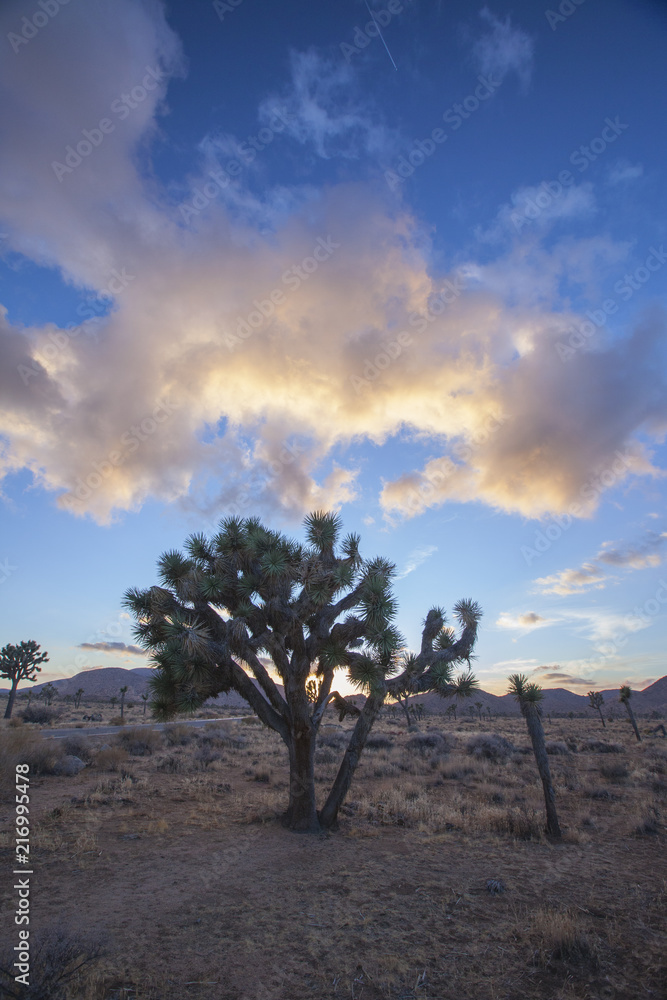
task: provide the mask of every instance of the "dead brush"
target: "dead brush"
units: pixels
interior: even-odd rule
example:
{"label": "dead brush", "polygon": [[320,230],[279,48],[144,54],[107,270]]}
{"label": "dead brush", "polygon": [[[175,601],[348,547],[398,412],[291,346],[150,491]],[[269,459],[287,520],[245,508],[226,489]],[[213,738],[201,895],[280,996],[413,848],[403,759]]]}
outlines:
{"label": "dead brush", "polygon": [[[9,949],[0,957],[0,996],[13,1000],[64,1000],[68,996],[82,996],[77,988],[82,985],[82,971],[98,960],[105,952],[102,936],[87,935],[64,926],[57,926],[31,935],[29,987],[15,983],[13,965],[16,954]],[[72,988],[76,989],[76,993],[72,993]]]}
{"label": "dead brush", "polygon": [[65,754],[61,741],[44,739],[40,734],[20,725],[14,728],[4,728],[0,730],[0,757],[4,761],[0,779],[3,796],[10,794],[13,798],[14,776],[16,764],[28,764],[30,777],[53,774],[58,763]]}
{"label": "dead brush", "polygon": [[585,963],[594,967],[598,964],[597,950],[593,941],[581,926],[579,918],[570,911],[561,912],[548,908],[542,908],[532,917],[531,936],[537,946],[533,958],[537,964],[549,965],[555,962],[566,962],[572,964]]}
{"label": "dead brush", "polygon": [[183,724],[175,724],[167,726],[164,730],[164,739],[168,747],[181,746],[185,746],[196,740],[198,735],[194,728]]}
{"label": "dead brush", "polygon": [[116,738],[116,744],[133,756],[139,756],[152,755],[163,743],[163,738],[161,732],[151,729],[145,729],[138,727],[133,727],[125,730],[118,734]]}
{"label": "dead brush", "polygon": [[103,771],[117,772],[127,764],[128,758],[128,753],[122,746],[114,746],[99,750],[94,759],[94,765],[98,770]]}

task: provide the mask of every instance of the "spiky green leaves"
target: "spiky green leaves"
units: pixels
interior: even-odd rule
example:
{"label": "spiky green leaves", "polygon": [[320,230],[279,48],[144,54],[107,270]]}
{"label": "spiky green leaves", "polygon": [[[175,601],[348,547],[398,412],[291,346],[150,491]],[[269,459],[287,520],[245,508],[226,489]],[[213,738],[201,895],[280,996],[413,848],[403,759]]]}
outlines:
{"label": "spiky green leaves", "polygon": [[360,654],[355,657],[348,671],[348,678],[357,690],[361,691],[374,692],[380,688],[384,679],[384,672],[373,656],[365,654]]}
{"label": "spiky green leaves", "polygon": [[628,703],[632,696],[632,691],[629,685],[622,685],[619,691],[619,701],[625,704]]}
{"label": "spiky green leaves", "polygon": [[308,515],[304,521],[308,541],[321,553],[332,551],[342,528],[342,518],[338,514],[331,512],[317,511]]}
{"label": "spiky green leaves", "polygon": [[454,607],[454,615],[462,626],[469,628],[476,627],[481,619],[483,613],[480,605],[475,601],[471,599],[462,599],[457,602]]}
{"label": "spiky green leaves", "polygon": [[508,693],[512,694],[520,704],[535,704],[542,700],[544,696],[542,689],[539,685],[533,682],[529,682],[526,675],[518,674],[512,674],[508,679]]}

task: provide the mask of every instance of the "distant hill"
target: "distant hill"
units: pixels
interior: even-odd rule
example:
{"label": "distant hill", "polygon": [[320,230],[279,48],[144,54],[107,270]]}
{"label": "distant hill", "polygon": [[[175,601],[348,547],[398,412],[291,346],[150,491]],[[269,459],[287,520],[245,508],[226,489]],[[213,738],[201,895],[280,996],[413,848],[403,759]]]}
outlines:
{"label": "distant hill", "polygon": [[[136,698],[147,691],[152,669],[148,667],[129,668],[100,668],[83,671],[72,677],[52,682],[61,697],[74,693],[80,688],[84,689],[84,697],[107,698],[118,695],[121,686],[128,685],[128,698]],[[596,714],[590,709],[587,696],[576,694],[564,688],[544,688],[543,710],[547,714],[585,713]],[[667,713],[667,674],[642,691],[633,691],[632,704],[635,712],[641,715],[653,711]],[[468,700],[458,703],[460,709],[465,710],[481,701],[483,713],[489,708],[494,715],[519,715],[518,706],[511,695],[497,696],[480,690]],[[415,696],[414,701],[422,703],[428,713],[435,714],[444,711],[451,702],[434,694]],[[221,707],[238,708],[248,708],[245,700],[234,691],[210,700],[211,704]],[[613,706],[620,708],[618,700],[618,688],[602,691],[605,701],[602,711],[607,711]],[[40,691],[48,681],[31,687],[34,692]],[[19,686],[20,694],[28,690],[28,684]],[[354,699],[359,704],[364,699],[357,695]],[[8,694],[6,687],[1,693]]]}

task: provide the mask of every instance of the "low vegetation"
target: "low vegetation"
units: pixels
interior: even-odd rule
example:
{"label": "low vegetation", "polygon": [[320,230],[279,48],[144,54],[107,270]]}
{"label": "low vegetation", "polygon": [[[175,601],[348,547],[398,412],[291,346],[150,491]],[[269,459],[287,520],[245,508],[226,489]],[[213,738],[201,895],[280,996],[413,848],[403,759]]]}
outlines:
{"label": "low vegetation", "polygon": [[[282,1000],[341,1000],[500,996],[578,1000],[591,997],[630,998],[640,980],[644,994],[658,996],[664,979],[665,823],[667,812],[667,741],[656,735],[637,743],[627,721],[608,724],[604,741],[591,736],[591,722],[562,720],[544,726],[552,778],[563,839],[556,844],[545,835],[543,790],[523,719],[456,722],[443,716],[427,716],[416,733],[385,712],[374,728],[352,790],[341,810],[339,831],[321,838],[295,838],[279,823],[289,776],[278,737],[262,726],[214,722],[198,729],[175,723],[165,733],[128,726],[115,736],[44,740],[35,726],[21,725],[0,729],[0,755],[10,763],[27,759],[35,769],[32,791],[34,861],[43,927],[64,921],[80,927],[80,914],[109,941],[108,954],[78,948],[87,965],[57,985],[63,1000],[183,1000],[229,1000],[246,995]],[[316,798],[322,801],[348,744],[354,721],[328,713],[318,736]],[[87,765],[73,778],[55,775],[57,762],[70,754]],[[10,845],[10,827],[4,825],[2,848]]]}

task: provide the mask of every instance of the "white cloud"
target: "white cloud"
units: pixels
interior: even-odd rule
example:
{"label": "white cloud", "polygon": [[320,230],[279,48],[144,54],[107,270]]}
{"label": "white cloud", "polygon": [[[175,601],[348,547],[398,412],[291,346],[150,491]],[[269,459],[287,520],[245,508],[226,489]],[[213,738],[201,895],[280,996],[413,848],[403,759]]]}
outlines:
{"label": "white cloud", "polygon": [[[0,475],[28,468],[38,485],[62,495],[60,504],[105,523],[118,511],[138,509],[148,498],[180,502],[214,518],[229,506],[297,516],[313,506],[336,506],[354,496],[357,471],[353,458],[337,466],[331,455],[369,440],[377,445],[405,432],[437,443],[436,457],[421,470],[397,474],[381,493],[385,512],[406,516],[453,498],[534,516],[566,508],[597,468],[607,468],[618,448],[629,454],[627,475],[651,472],[650,457],[636,439],[667,428],[667,391],[659,360],[664,334],[664,317],[657,312],[639,323],[626,341],[580,356],[569,367],[559,361],[555,345],[572,318],[557,311],[561,283],[593,280],[627,250],[609,240],[561,241],[548,251],[514,249],[490,264],[466,263],[462,288],[451,302],[450,290],[460,275],[434,273],[428,236],[407,210],[399,210],[369,183],[334,184],[320,191],[275,188],[260,198],[240,179],[232,194],[215,188],[185,226],[173,192],[161,190],[150,169],[149,150],[157,135],[170,77],[184,71],[180,46],[156,3],[92,0],[85,7],[65,6],[49,25],[48,47],[35,38],[12,63],[0,63],[0,225],[12,250],[59,271],[65,281],[89,294],[108,288],[113,271],[127,276],[107,315],[74,334],[51,324],[22,329],[0,314],[0,345],[3,352]],[[340,96],[354,87],[345,70],[307,54],[295,57],[293,82],[284,95],[297,118],[285,141],[298,141],[321,156],[353,156],[390,142],[358,100]],[[489,64],[526,75],[532,48],[514,29],[486,14],[494,42],[478,51]],[[115,130],[59,181],[51,165],[108,115]],[[207,172],[232,145],[225,131],[202,144],[200,166],[187,180],[187,196],[211,183]],[[140,84],[149,67],[161,78],[126,118],[109,110],[122,93]],[[399,360],[359,389],[358,382],[374,359],[392,350],[402,330],[409,336]],[[0,33],[12,30],[18,5],[6,4],[0,16]],[[429,313],[441,292],[450,297],[445,308]],[[444,459],[459,446],[453,466]],[[592,513],[600,495],[582,511]]]}
{"label": "white cloud", "polygon": [[624,160],[620,160],[610,168],[608,175],[608,184],[613,185],[634,181],[643,175],[644,169],[642,164],[633,165]]}
{"label": "white cloud", "polygon": [[559,619],[551,618],[546,618],[534,612],[514,613],[506,612],[502,612],[499,616],[495,623],[498,627],[508,630],[515,630],[525,632],[530,632],[553,624]]}
{"label": "white cloud", "polygon": [[533,40],[524,30],[512,26],[510,16],[502,21],[491,12],[487,6],[480,11],[480,17],[490,26],[490,30],[480,37],[474,45],[473,53],[481,73],[502,79],[509,73],[515,72],[523,87],[527,88],[532,74],[534,47]]}
{"label": "white cloud", "polygon": [[615,545],[611,542],[604,542],[595,557],[576,568],[568,568],[550,576],[534,580],[543,594],[552,593],[562,595],[586,592],[591,589],[603,589],[607,583],[616,578],[607,574],[605,567],[610,566],[621,569],[636,570],[659,566],[662,561],[662,550],[667,540],[667,531],[659,534],[649,530],[639,543]]}
{"label": "white cloud", "polygon": [[437,551],[438,547],[434,545],[426,545],[417,548],[410,553],[402,571],[396,575],[395,579],[398,580],[402,579],[413,572]]}

